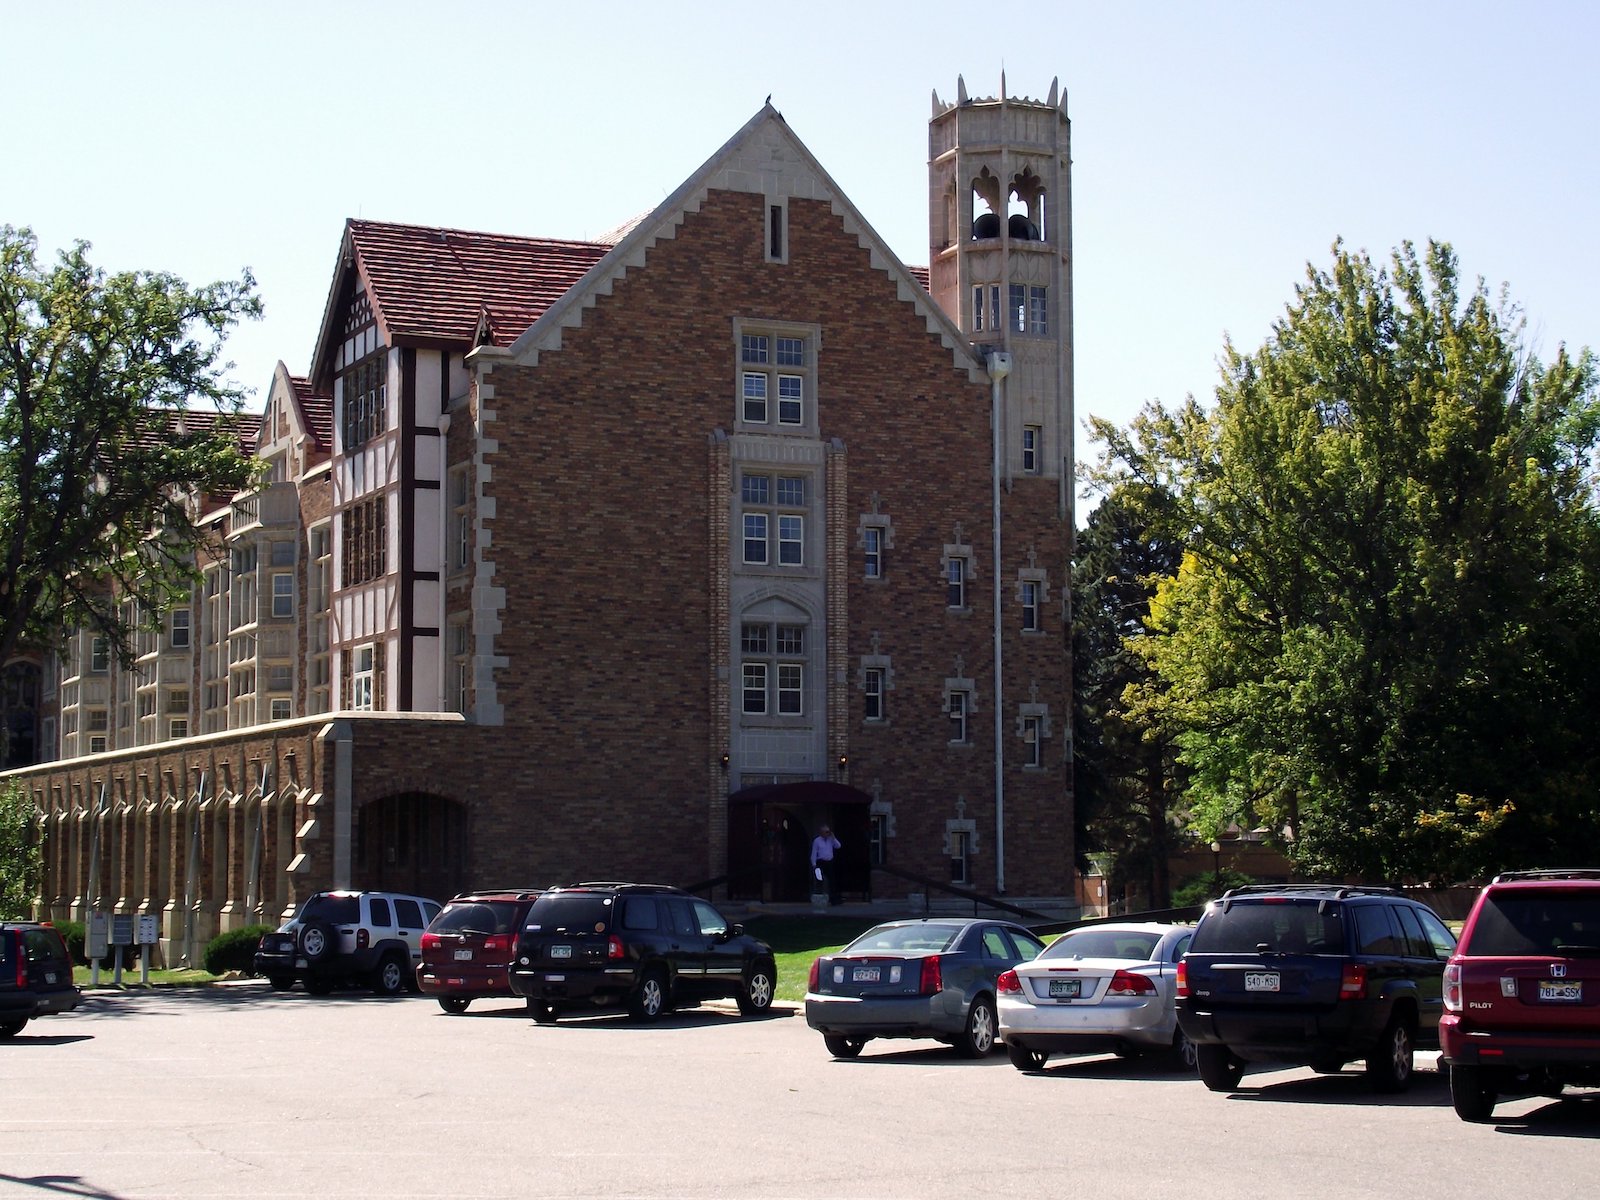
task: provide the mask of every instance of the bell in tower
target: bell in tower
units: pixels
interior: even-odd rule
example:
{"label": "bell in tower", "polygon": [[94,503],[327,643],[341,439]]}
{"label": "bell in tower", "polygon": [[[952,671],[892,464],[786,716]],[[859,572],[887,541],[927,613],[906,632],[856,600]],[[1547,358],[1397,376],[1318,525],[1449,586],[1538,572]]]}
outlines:
{"label": "bell in tower", "polygon": [[930,233],[929,288],[934,299],[965,334],[980,357],[997,350],[1010,354],[1014,366],[1003,385],[1007,477],[1038,474],[1062,480],[1063,509],[1070,505],[1073,419],[1070,123],[1064,94],[1053,80],[1046,101],[1007,95],[1003,73],[998,97],[972,98],[959,77],[955,103],[944,102],[935,91],[929,130]]}

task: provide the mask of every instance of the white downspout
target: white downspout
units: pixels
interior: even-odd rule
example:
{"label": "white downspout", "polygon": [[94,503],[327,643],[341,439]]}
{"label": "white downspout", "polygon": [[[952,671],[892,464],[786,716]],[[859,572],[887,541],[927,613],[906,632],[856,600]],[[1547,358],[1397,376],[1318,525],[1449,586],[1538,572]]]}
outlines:
{"label": "white downspout", "polygon": [[1004,851],[1005,847],[1003,731],[1004,727],[1002,678],[1003,662],[1002,635],[1001,527],[1001,479],[1002,469],[1001,408],[1001,385],[1012,369],[1012,355],[1002,351],[991,351],[986,356],[986,363],[991,380],[992,403],[991,408],[993,461],[992,466],[992,497],[993,521],[992,538],[994,699],[995,843],[995,886],[997,895],[1005,895]]}

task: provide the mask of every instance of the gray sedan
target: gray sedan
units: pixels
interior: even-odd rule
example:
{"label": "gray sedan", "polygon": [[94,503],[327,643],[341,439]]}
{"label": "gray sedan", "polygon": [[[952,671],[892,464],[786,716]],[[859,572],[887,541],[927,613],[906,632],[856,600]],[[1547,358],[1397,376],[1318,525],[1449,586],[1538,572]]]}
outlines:
{"label": "gray sedan", "polygon": [[812,966],[805,1002],[807,1025],[821,1032],[829,1052],[840,1058],[856,1057],[872,1038],[932,1038],[947,1042],[969,1058],[991,1052],[996,1042],[996,980],[1000,973],[1037,956],[1044,944],[1026,929],[1013,923],[977,918],[932,918],[886,923],[873,928],[836,954],[819,957]]}

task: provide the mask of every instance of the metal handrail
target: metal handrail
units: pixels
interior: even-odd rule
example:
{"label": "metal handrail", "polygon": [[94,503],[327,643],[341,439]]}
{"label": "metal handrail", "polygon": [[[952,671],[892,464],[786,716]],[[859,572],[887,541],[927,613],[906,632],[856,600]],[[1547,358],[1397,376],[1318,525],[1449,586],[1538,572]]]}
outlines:
{"label": "metal handrail", "polygon": [[[979,904],[1045,923],[1051,920],[1047,915],[988,896],[940,882],[931,878],[884,865],[873,865],[871,869],[911,882],[920,884],[926,889],[936,890],[972,902],[976,917]],[[928,901],[928,891],[924,891],[924,916],[929,915],[931,911]]]}

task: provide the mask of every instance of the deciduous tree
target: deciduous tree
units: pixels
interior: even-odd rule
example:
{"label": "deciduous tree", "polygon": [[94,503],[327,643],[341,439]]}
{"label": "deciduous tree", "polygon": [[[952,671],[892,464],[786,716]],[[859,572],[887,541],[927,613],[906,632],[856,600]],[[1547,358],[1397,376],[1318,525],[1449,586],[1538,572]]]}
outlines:
{"label": "deciduous tree", "polygon": [[1600,535],[1591,470],[1600,418],[1593,357],[1559,348],[1547,366],[1527,349],[1519,310],[1479,285],[1463,293],[1450,247],[1431,243],[1422,257],[1404,245],[1386,270],[1336,244],[1330,271],[1312,268],[1267,342],[1249,355],[1228,344],[1215,407],[1149,408],[1128,432],[1109,435],[1102,479],[1134,478],[1170,497],[1167,519],[1187,550],[1181,568],[1161,585],[1151,607],[1155,636],[1137,643],[1160,688],[1146,696],[1147,713],[1178,725],[1191,805],[1203,825],[1261,824],[1293,834],[1292,853],[1304,870],[1378,878],[1468,876],[1504,867],[1584,861],[1600,852],[1600,677],[1591,667],[1600,648]]}
{"label": "deciduous tree", "polygon": [[120,609],[106,600],[113,590],[148,614],[159,613],[190,576],[203,531],[196,525],[197,496],[227,496],[250,482],[254,463],[239,446],[241,392],[224,381],[223,340],[234,323],[261,312],[251,275],[194,288],[168,273],[108,273],[89,264],[85,242],[63,252],[53,267],[39,265],[35,238],[29,230],[0,225],[0,664],[22,646],[50,646],[63,630],[89,626],[125,652],[129,630]]}

